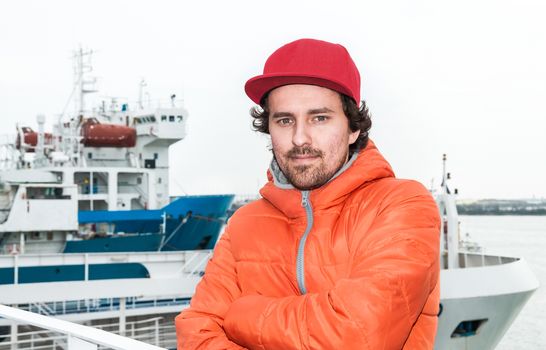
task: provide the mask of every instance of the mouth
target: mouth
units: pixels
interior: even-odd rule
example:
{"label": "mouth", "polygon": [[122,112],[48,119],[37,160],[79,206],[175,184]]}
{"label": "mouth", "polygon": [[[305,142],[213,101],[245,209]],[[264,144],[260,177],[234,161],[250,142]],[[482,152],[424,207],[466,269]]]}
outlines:
{"label": "mouth", "polygon": [[323,157],[322,156],[322,151],[308,147],[302,147],[300,148],[296,147],[288,151],[285,155],[287,161],[300,165],[307,165],[308,163],[312,163]]}
{"label": "mouth", "polygon": [[296,155],[289,157],[289,159],[294,162],[300,163],[311,162],[319,158],[319,156],[313,155]]}

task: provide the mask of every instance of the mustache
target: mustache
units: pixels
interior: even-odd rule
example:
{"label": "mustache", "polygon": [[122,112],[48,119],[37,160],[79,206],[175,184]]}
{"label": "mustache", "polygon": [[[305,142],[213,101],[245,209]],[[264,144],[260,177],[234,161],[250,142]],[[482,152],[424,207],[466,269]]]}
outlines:
{"label": "mustache", "polygon": [[291,158],[297,156],[306,155],[316,157],[323,157],[323,153],[322,151],[318,149],[314,149],[308,146],[303,146],[305,147],[295,147],[288,151],[285,155],[287,157]]}

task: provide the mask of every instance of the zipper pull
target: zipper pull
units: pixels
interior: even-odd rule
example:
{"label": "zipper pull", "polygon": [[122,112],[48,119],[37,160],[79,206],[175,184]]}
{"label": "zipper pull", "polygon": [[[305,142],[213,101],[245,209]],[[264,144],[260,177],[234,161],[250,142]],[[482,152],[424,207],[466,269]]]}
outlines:
{"label": "zipper pull", "polygon": [[302,199],[301,204],[303,207],[307,207],[308,205],[308,203],[309,191],[302,191]]}

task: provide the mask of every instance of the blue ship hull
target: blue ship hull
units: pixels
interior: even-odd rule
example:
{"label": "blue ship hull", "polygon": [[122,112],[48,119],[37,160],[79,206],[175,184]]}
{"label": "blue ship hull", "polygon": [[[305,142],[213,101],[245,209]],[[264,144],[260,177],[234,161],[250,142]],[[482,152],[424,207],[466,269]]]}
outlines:
{"label": "blue ship hull", "polygon": [[[154,210],[119,211],[81,211],[78,215],[79,224],[97,224],[106,223],[113,226],[114,235],[67,242],[63,253],[92,253],[166,251],[212,249],[228,216],[228,210],[233,202],[234,195],[207,195],[205,196],[191,196],[179,197],[162,209]],[[20,268],[19,283],[29,283],[75,281],[84,280],[84,265],[60,265],[58,266],[41,266]],[[119,263],[90,265],[89,280],[125,278],[148,278],[149,274],[145,266],[138,263]],[[13,284],[14,268],[0,268],[0,284]],[[165,223],[164,233],[162,227]]]}
{"label": "blue ship hull", "polygon": [[[202,249],[213,249],[221,229],[227,219],[227,212],[233,200],[234,195],[210,195],[206,196],[190,196],[180,197],[161,209],[155,210],[109,211],[80,211],[78,215],[79,224],[92,224],[107,223],[114,226],[114,235],[86,240],[67,242],[64,252],[69,253],[94,252],[126,252],[191,250]],[[165,222],[164,234],[162,232],[162,226]]]}

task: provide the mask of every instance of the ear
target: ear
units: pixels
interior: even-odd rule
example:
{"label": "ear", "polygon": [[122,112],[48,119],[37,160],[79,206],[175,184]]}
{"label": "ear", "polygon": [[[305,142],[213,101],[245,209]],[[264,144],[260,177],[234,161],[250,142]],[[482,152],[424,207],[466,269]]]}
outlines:
{"label": "ear", "polygon": [[353,144],[357,139],[360,134],[361,130],[356,130],[358,131],[350,132],[349,137],[349,145]]}

